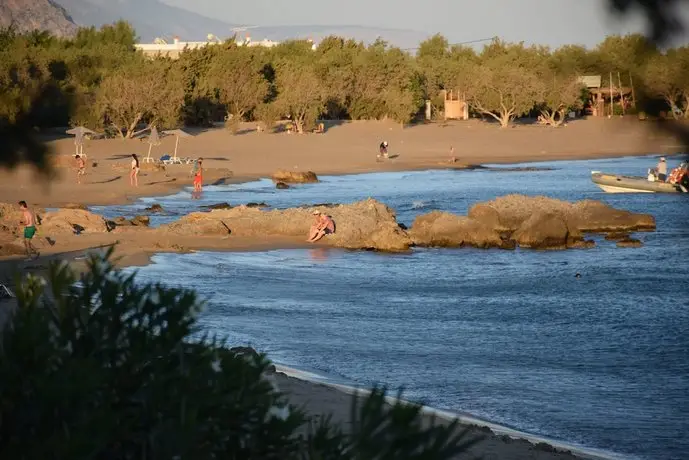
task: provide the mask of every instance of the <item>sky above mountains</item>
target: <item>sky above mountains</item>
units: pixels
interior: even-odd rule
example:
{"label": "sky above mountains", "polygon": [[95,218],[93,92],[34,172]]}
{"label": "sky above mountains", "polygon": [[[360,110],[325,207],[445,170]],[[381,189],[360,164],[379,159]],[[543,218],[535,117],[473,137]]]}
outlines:
{"label": "sky above mountains", "polygon": [[[322,25],[352,25],[413,30],[430,33],[441,33],[454,43],[498,36],[509,41],[522,41],[556,46],[572,43],[594,46],[610,34],[644,31],[644,23],[640,15],[628,17],[623,20],[608,15],[607,0],[375,0],[348,0],[344,2],[308,0],[253,0],[249,1],[227,0],[161,0],[165,3],[230,23],[264,26],[317,24]],[[679,14],[685,21],[689,20],[689,6],[685,4]],[[688,41],[683,37],[682,42]]]}

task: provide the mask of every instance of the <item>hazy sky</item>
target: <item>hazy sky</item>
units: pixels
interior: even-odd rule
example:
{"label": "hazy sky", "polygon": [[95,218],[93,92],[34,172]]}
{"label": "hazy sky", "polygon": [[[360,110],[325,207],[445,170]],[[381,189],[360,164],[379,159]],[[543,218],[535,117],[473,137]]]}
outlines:
{"label": "hazy sky", "polygon": [[[509,41],[522,41],[556,46],[568,43],[576,43],[592,46],[601,41],[608,34],[643,31],[643,23],[639,16],[620,21],[607,15],[607,0],[347,0],[343,1],[319,0],[163,0],[163,2],[231,23],[267,26],[284,25],[356,25],[402,29],[409,29],[433,33],[440,32],[453,42],[458,42],[497,36]],[[682,11],[681,17],[689,18],[689,9]]]}

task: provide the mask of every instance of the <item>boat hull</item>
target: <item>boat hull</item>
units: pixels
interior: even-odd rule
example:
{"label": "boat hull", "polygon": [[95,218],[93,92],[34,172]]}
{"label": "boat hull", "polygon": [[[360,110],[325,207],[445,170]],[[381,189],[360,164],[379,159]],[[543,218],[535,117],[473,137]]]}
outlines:
{"label": "boat hull", "polygon": [[642,177],[625,176],[601,173],[599,172],[592,172],[591,180],[606,193],[680,193],[679,188],[675,185],[665,182],[652,182]]}

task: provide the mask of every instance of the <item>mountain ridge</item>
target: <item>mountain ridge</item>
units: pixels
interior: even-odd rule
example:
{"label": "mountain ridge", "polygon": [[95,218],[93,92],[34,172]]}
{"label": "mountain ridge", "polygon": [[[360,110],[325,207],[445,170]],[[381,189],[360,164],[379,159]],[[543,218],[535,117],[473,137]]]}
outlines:
{"label": "mountain ridge", "polygon": [[18,32],[30,32],[34,30],[45,30],[62,37],[71,36],[76,32],[77,26],[65,8],[52,0],[3,0],[0,3],[0,27],[15,27]]}

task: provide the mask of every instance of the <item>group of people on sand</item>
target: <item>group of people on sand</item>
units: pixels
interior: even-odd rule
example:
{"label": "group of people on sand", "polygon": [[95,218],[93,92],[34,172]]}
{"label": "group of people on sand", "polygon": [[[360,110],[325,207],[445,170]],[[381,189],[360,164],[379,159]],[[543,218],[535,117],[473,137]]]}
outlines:
{"label": "group of people on sand", "polygon": [[[203,175],[203,158],[198,158],[194,163],[192,171],[194,191],[199,193],[202,191]],[[138,187],[138,177],[140,170],[140,160],[136,154],[132,154],[131,157],[129,178],[131,186]],[[77,183],[82,184],[82,178],[86,173],[86,165],[85,156],[77,154],[75,157],[77,173]]]}

